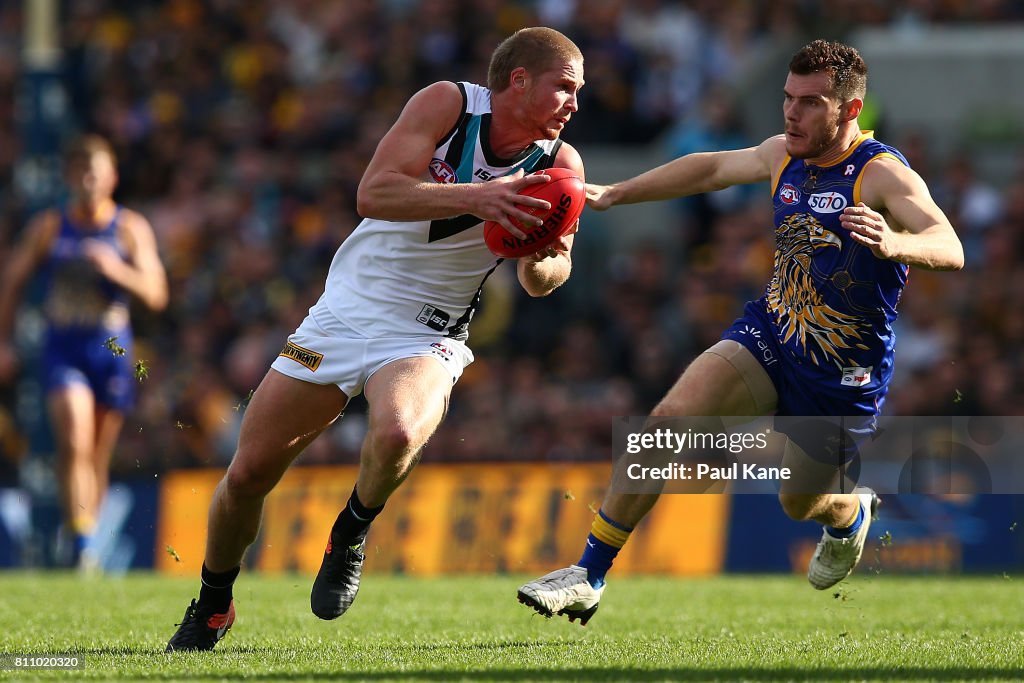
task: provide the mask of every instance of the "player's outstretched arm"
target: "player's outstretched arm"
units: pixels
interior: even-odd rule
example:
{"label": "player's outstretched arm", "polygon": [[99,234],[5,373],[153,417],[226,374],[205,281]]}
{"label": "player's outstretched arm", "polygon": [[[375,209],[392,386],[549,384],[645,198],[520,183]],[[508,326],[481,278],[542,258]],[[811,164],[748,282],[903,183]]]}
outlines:
{"label": "player's outstretched arm", "polygon": [[615,205],[665,200],[722,189],[734,185],[767,181],[785,156],[785,136],[775,136],[754,147],[731,151],[695,153],[683,156],[633,178],[610,185],[587,185],[587,203],[592,209],[603,210]]}
{"label": "player's outstretched arm", "polygon": [[[519,259],[517,265],[517,275],[521,285],[531,296],[538,297],[548,295],[567,280],[571,272],[571,251],[575,235],[579,225],[578,220],[569,234],[563,236],[539,252]],[[573,147],[563,141],[553,165],[572,169],[585,181],[584,167],[581,157]]]}
{"label": "player's outstretched arm", "polygon": [[851,231],[851,238],[870,249],[876,257],[887,259],[930,270],[960,270],[964,264],[963,247],[948,219],[932,198],[924,181],[916,172],[894,159],[884,157],[871,161],[863,172],[860,203],[844,210],[841,222],[843,227]]}
{"label": "player's outstretched arm", "polygon": [[4,383],[14,376],[16,365],[16,360],[11,342],[14,326],[14,320],[24,286],[47,252],[59,227],[59,214],[55,211],[47,211],[40,214],[28,225],[24,234],[4,268],[0,281],[0,383]]}
{"label": "player's outstretched arm", "polygon": [[83,244],[83,252],[101,274],[137,298],[151,310],[164,310],[168,302],[168,286],[165,270],[158,254],[155,237],[148,221],[139,213],[129,210],[123,210],[120,221],[120,236],[128,256],[127,260],[122,259],[113,247],[100,241],[88,240]]}
{"label": "player's outstretched arm", "polygon": [[380,142],[361,180],[357,194],[357,210],[361,216],[392,221],[415,221],[440,219],[466,214],[497,222],[514,234],[525,239],[526,235],[511,223],[509,215],[526,224],[539,225],[541,221],[517,206],[549,208],[548,202],[540,199],[516,196],[527,185],[549,181],[546,175],[525,177],[522,172],[483,183],[438,183],[425,180],[437,144],[452,130],[462,112],[462,96],[455,83],[437,82],[416,93],[408,102],[396,122]]}

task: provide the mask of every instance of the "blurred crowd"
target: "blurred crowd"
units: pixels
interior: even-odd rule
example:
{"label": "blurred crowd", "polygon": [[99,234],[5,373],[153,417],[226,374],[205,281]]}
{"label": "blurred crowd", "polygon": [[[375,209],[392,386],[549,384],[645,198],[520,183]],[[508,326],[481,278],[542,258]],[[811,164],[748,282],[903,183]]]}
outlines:
{"label": "blurred crowd", "polygon": [[[923,25],[938,21],[983,22],[1023,19],[1024,5],[1008,0],[807,1],[699,0],[344,0],[79,0],[63,3],[62,32],[64,78],[76,126],[108,136],[119,154],[120,200],[151,220],[171,279],[172,303],[166,314],[137,318],[139,352],[150,369],[114,460],[120,474],[227,463],[246,401],[282,345],[319,295],[332,253],[358,223],[354,191],[376,145],[412,91],[437,79],[484,81],[489,54],[501,39],[520,26],[543,24],[564,30],[584,50],[587,85],[565,137],[584,152],[592,145],[660,145],[665,155],[750,144],[729,105],[745,74],[772,44],[865,24]],[[491,281],[469,343],[478,356],[455,390],[449,418],[427,448],[424,460],[595,459],[608,458],[612,417],[647,413],[695,354],[709,346],[767,282],[772,250],[770,212],[765,192],[738,192],[679,202],[664,230],[678,236],[680,251],[643,243],[627,253],[609,253],[580,233],[576,275],[562,292],[535,302],[518,291],[510,267]],[[895,141],[927,181],[966,243],[968,264],[963,274],[914,272],[901,306],[896,380],[885,411],[890,414],[1024,414],[1024,287],[1024,162],[1004,186],[994,187],[976,175],[970,156],[930,159],[925,140],[911,135]],[[27,217],[11,177],[20,147],[14,107],[21,31],[20,3],[1,3],[0,13],[0,264]],[[356,461],[365,412],[357,399],[344,419],[301,457],[307,463]],[[610,230],[629,229],[602,215]]]}

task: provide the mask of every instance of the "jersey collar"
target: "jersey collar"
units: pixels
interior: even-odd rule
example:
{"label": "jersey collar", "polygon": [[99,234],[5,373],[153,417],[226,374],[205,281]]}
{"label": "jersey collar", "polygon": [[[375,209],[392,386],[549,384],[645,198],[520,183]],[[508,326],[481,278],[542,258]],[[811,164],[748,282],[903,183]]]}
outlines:
{"label": "jersey collar", "polygon": [[810,166],[815,166],[819,168],[827,168],[832,167],[844,161],[855,152],[858,147],[866,140],[873,138],[873,130],[862,130],[859,135],[848,148],[837,157],[833,159],[828,160],[824,163],[816,164],[810,164],[804,160],[805,167]]}

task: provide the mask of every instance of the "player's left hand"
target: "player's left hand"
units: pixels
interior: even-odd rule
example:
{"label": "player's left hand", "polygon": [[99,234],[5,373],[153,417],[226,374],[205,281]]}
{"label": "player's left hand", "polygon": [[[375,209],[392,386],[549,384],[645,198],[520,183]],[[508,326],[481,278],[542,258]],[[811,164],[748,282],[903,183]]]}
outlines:
{"label": "player's left hand", "polygon": [[845,207],[841,219],[841,226],[850,231],[850,237],[856,242],[870,249],[877,258],[890,259],[895,253],[893,241],[895,234],[881,214],[875,211],[861,201],[857,205]]}
{"label": "player's left hand", "polygon": [[117,275],[123,270],[125,263],[121,256],[110,244],[94,239],[87,239],[82,242],[82,248],[83,254],[96,269],[98,273],[112,280],[116,280]]}
{"label": "player's left hand", "polygon": [[570,236],[576,233],[578,229],[579,222],[577,221],[569,232],[556,240],[539,251],[521,258],[529,262],[539,262],[549,258],[555,258],[563,254],[568,255],[571,249],[572,243]]}
{"label": "player's left hand", "polygon": [[585,185],[586,197],[586,203],[588,207],[600,211],[606,210],[613,205],[611,196],[609,192],[611,185],[601,185],[588,183]]}

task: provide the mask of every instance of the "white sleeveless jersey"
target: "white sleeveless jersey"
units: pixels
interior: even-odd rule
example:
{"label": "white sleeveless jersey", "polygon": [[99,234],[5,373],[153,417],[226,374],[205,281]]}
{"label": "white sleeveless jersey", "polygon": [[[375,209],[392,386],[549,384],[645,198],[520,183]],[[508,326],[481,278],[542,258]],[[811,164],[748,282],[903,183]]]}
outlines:
{"label": "white sleeveless jersey", "polygon": [[[440,220],[393,222],[366,217],[337,250],[327,277],[325,299],[332,313],[356,332],[366,337],[377,337],[442,334],[464,341],[468,336],[468,326],[477,305],[484,282],[502,260],[490,252],[483,241],[482,219],[469,214]],[[469,83],[457,83],[463,97],[462,113],[454,127],[438,145],[424,180],[429,182],[450,183],[482,182],[524,169],[527,173],[551,167],[561,141],[536,141],[512,159],[500,159],[489,148],[489,131],[491,123],[491,93],[487,88]]]}

